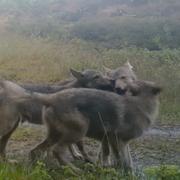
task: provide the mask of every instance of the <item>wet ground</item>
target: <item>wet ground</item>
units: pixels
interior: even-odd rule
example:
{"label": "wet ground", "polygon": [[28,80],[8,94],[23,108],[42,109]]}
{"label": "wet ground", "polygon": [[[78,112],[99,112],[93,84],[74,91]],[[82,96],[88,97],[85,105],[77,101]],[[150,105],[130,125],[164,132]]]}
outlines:
{"label": "wet ground", "polygon": [[[134,164],[137,169],[143,167],[163,164],[180,165],[180,125],[178,126],[157,126],[150,129],[141,137],[139,139],[135,140],[130,143],[131,152],[133,159]],[[29,151],[45,137],[45,130],[43,126],[39,126],[26,124],[22,124],[18,129],[13,135],[8,144],[7,151],[8,157],[21,161],[27,161]],[[99,143],[93,140],[86,139],[85,144],[86,150],[91,158],[95,161],[97,158],[101,147]]]}

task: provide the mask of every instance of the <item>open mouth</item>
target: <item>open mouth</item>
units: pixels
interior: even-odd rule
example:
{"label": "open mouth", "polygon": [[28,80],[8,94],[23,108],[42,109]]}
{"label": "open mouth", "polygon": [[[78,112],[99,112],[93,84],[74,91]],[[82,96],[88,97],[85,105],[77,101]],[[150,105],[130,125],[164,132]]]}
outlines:
{"label": "open mouth", "polygon": [[126,93],[127,89],[116,88],[115,91],[116,93],[120,95],[124,95]]}

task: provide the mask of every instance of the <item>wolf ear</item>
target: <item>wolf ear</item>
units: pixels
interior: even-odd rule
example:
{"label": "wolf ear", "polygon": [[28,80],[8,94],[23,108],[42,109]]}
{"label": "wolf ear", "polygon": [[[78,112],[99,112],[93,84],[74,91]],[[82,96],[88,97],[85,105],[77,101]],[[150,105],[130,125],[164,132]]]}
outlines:
{"label": "wolf ear", "polygon": [[128,60],[124,65],[128,67],[128,68],[132,70],[133,68],[133,67]]}
{"label": "wolf ear", "polygon": [[76,79],[81,80],[84,76],[82,73],[71,68],[70,69],[71,74],[76,78]]}
{"label": "wolf ear", "polygon": [[108,68],[103,65],[103,69],[105,70],[105,73],[107,76],[111,74],[112,73],[112,69]]}
{"label": "wolf ear", "polygon": [[152,86],[152,92],[154,95],[158,95],[162,90],[162,87],[158,86],[154,86],[153,88]]}

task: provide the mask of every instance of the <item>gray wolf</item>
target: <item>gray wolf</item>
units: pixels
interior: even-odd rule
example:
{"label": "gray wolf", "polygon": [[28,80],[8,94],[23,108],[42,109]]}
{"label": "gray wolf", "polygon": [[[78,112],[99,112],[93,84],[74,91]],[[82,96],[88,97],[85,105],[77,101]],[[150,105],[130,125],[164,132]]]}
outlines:
{"label": "gray wolf", "polygon": [[[94,70],[86,70],[82,72],[74,71],[76,70],[71,69],[71,72],[75,78],[60,85],[31,85],[30,84],[22,85],[24,88],[12,82],[8,81],[0,81],[0,114],[1,118],[0,123],[1,124],[0,133],[1,138],[0,141],[0,156],[5,158],[5,150],[8,140],[14,131],[17,127],[19,122],[27,121],[31,123],[38,124],[42,124],[42,110],[43,104],[37,100],[33,100],[25,102],[19,108],[13,101],[11,97],[13,96],[20,97],[24,95],[28,91],[51,93],[59,91],[64,89],[81,87],[94,88],[106,90],[112,90],[112,86],[110,81],[100,73]],[[80,156],[73,148],[72,153],[75,158]],[[84,151],[82,152],[86,155]]]}
{"label": "gray wolf", "polygon": [[129,84],[127,87],[131,94],[131,95],[120,96],[117,94],[100,90],[80,88],[76,89],[69,89],[59,92],[51,94],[46,94],[34,93],[28,97],[39,101],[45,105],[43,109],[43,118],[47,127],[48,131],[46,139],[34,149],[33,153],[35,154],[39,151],[42,151],[53,146],[53,153],[60,163],[65,165],[67,164],[73,166],[65,157],[65,152],[69,145],[76,143],[82,140],[82,138],[86,136],[101,141],[106,136],[116,159],[116,165],[126,170],[132,169],[132,161],[128,146],[129,141],[142,135],[142,134],[156,118],[158,114],[158,109],[159,103],[158,96],[161,91],[161,88],[153,82],[141,81],[134,81],[134,83]]}
{"label": "gray wolf", "polygon": [[131,83],[135,80],[137,80],[137,76],[135,74],[133,70],[133,66],[127,61],[125,64],[115,69],[113,69],[113,70],[106,67],[104,67],[106,75],[108,78],[114,81],[114,87],[117,93],[121,95],[125,94],[126,93],[127,85],[127,84]]}
{"label": "gray wolf", "polygon": [[[136,79],[137,81],[137,77],[134,71],[133,70],[133,66],[127,61],[125,64],[115,69],[111,69],[106,67],[104,67],[105,71],[105,75],[114,83],[114,90],[117,94],[122,95],[128,94],[127,89],[128,84],[133,83]],[[102,145],[101,150],[99,156],[99,160],[103,166],[108,166],[112,164],[109,154],[110,154],[110,150],[108,141],[106,137],[105,136],[102,142]],[[130,149],[129,146],[128,149]]]}

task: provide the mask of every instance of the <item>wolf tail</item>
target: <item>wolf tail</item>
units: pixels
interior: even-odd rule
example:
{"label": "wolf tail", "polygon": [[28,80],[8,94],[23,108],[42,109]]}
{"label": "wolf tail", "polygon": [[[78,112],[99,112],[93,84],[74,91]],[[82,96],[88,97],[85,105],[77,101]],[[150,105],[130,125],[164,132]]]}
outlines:
{"label": "wolf tail", "polygon": [[10,98],[16,102],[18,103],[22,103],[32,100],[36,100],[40,102],[41,103],[46,106],[50,106],[52,103],[52,98],[53,94],[46,94],[33,92],[27,91],[26,93],[19,97],[15,97],[11,96]]}

